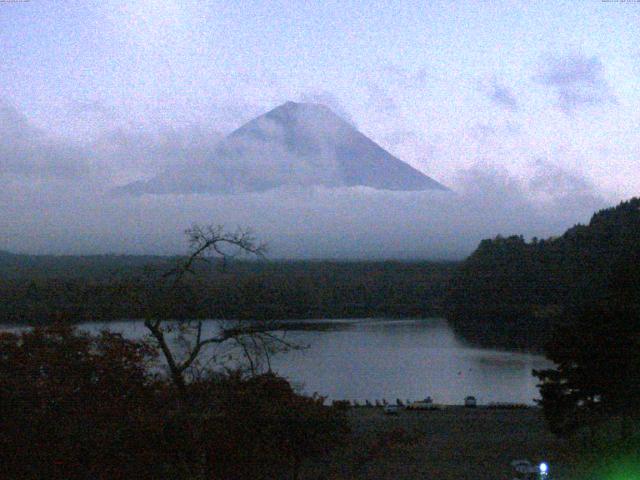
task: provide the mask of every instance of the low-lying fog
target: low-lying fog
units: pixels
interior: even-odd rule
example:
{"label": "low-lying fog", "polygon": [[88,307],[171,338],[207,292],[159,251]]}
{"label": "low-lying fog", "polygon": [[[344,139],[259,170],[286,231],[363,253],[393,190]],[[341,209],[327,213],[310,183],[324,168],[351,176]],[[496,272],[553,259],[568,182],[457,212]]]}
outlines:
{"label": "low-lying fog", "polygon": [[291,188],[258,193],[231,195],[176,195],[128,197],[110,195],[108,191],[92,190],[90,186],[66,181],[36,182],[21,182],[2,180],[0,220],[2,227],[2,248],[16,252],[41,253],[179,253],[185,251],[184,229],[194,223],[250,226],[259,238],[269,243],[269,257],[376,258],[459,258],[471,252],[482,238],[512,234],[543,237],[559,234],[575,223],[588,221],[593,210],[604,205],[598,198],[558,197],[539,203],[529,200],[512,180],[490,172],[468,171],[464,181],[455,192],[394,192],[355,187],[338,189],[310,188],[300,191]]}
{"label": "low-lying fog", "polygon": [[88,144],[50,138],[28,123],[27,119],[6,103],[0,105],[0,248],[14,252],[69,254],[126,253],[176,254],[187,250],[183,231],[193,224],[221,224],[229,228],[250,227],[258,238],[269,243],[269,258],[342,258],[457,259],[469,254],[481,239],[501,234],[545,237],[559,234],[576,223],[588,221],[593,212],[613,202],[602,197],[587,180],[541,160],[532,162],[529,173],[517,177],[488,163],[459,171],[444,183],[453,191],[395,192],[362,187],[338,188],[289,186],[263,192],[235,194],[181,194],[132,196],[114,194],[114,187],[139,178],[145,178],[169,168],[205,158],[221,135],[200,130],[179,134],[112,133]]}

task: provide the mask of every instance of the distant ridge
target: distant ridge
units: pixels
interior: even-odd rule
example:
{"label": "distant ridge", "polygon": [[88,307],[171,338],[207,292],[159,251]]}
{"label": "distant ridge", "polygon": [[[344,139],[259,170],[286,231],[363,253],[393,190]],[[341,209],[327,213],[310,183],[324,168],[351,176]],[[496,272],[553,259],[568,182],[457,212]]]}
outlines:
{"label": "distant ridge", "polygon": [[235,193],[266,190],[287,185],[320,185],[328,187],[365,186],[377,189],[403,191],[448,190],[446,187],[392,155],[326,107],[318,104],[288,102],[248,122],[224,138],[207,160],[166,171],[149,180],[134,182],[119,188],[118,192],[131,194],[208,193]]}

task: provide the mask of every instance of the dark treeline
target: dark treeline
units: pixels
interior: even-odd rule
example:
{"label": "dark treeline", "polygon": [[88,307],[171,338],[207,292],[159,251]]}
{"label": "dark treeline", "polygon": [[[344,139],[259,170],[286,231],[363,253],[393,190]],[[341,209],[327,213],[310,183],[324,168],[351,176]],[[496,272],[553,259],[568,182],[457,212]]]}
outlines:
{"label": "dark treeline", "polygon": [[[285,319],[368,317],[383,316],[419,316],[438,315],[442,310],[441,302],[455,263],[409,262],[259,261],[236,261],[224,263],[220,261],[200,265],[197,274],[189,277],[169,309],[162,313],[168,318]],[[29,324],[48,323],[55,319],[71,319],[75,322],[141,318],[144,314],[145,298],[154,287],[153,279],[172,268],[178,259],[169,257],[105,256],[35,256],[0,254],[0,323]]]}
{"label": "dark treeline", "polygon": [[589,224],[575,226],[560,237],[527,242],[521,236],[503,237],[482,241],[478,248],[456,271],[445,303],[447,307],[447,316],[457,331],[469,340],[492,346],[541,350],[550,339],[567,309],[587,303],[606,303],[610,298],[618,296],[623,288],[630,302],[638,302],[640,298],[639,270],[640,266],[640,199],[635,198],[594,214]]}

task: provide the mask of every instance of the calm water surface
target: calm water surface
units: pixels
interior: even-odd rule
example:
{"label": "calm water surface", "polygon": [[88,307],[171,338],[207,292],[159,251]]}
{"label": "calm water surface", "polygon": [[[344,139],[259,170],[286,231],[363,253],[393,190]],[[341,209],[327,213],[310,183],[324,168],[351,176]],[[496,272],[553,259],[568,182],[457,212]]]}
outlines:
{"label": "calm water surface", "polygon": [[[369,400],[384,399],[394,402],[396,398],[415,400],[431,396],[436,403],[460,404],[466,395],[474,395],[480,404],[492,402],[514,402],[531,404],[539,395],[531,370],[549,367],[550,363],[540,356],[470,347],[456,337],[446,321],[439,319],[409,320],[363,320],[331,320],[328,328],[314,329],[322,322],[310,321],[304,323],[312,329],[287,331],[286,338],[309,348],[278,354],[272,360],[273,370],[300,386],[305,393],[317,392],[332,399]],[[95,331],[105,328],[121,332],[127,337],[138,338],[147,334],[141,321],[82,324],[83,329]],[[207,327],[216,329],[216,321],[209,321]]]}

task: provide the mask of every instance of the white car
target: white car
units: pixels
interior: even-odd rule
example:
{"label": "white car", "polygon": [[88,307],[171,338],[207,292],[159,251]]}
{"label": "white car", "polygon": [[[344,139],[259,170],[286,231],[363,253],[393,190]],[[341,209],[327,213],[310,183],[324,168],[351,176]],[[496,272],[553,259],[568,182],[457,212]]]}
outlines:
{"label": "white car", "polygon": [[409,409],[420,410],[436,410],[437,406],[429,399],[425,399],[427,400],[412,402],[408,407]]}
{"label": "white car", "polygon": [[384,406],[383,410],[385,414],[392,415],[396,415],[398,414],[400,409],[398,405],[393,404],[389,404]]}

